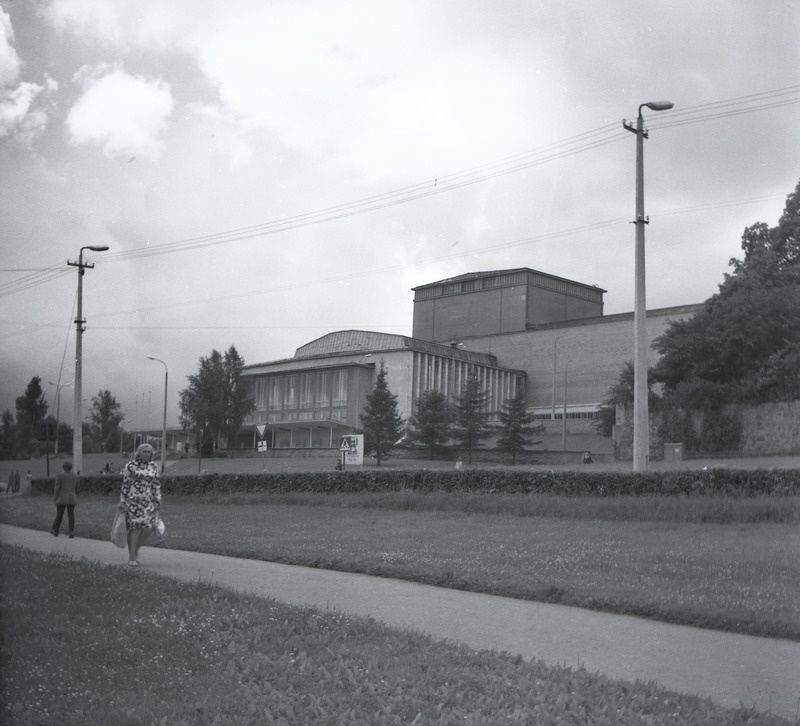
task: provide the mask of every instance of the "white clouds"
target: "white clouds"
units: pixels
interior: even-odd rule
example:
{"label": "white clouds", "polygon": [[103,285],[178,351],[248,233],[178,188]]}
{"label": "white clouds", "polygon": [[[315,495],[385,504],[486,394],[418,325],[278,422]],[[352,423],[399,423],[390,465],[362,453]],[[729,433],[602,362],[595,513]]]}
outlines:
{"label": "white clouds", "polygon": [[14,34],[11,22],[10,16],[0,8],[0,85],[5,86],[15,83],[18,77],[21,65],[20,60],[13,46]]}
{"label": "white clouds", "polygon": [[58,84],[52,78],[46,77],[44,85],[28,82],[18,82],[22,64],[13,45],[14,33],[10,16],[0,8],[0,137],[12,136],[25,146],[30,147],[43,132],[47,124],[47,113],[45,109],[49,99],[58,88]]}
{"label": "white clouds", "polygon": [[174,105],[170,86],[160,79],[148,80],[140,76],[130,75],[118,67],[100,66],[93,68],[83,68],[75,78],[83,85],[83,93],[71,110],[67,118],[67,124],[74,144],[91,144],[101,146],[106,157],[114,157],[135,155],[156,158],[162,149],[161,138]]}

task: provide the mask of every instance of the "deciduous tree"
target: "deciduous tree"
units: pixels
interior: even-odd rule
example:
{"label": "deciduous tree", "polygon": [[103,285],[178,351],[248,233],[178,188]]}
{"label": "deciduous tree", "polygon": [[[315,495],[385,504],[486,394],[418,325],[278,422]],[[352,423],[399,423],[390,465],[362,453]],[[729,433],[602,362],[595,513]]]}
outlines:
{"label": "deciduous tree", "polygon": [[800,182],[793,193],[788,196],[784,212],[775,228],[760,222],[746,229],[742,238],[743,258],[730,260],[733,272],[726,275],[717,293],[706,301],[703,308],[690,319],[672,323],[654,345],[661,355],[655,374],[669,392],[682,384],[691,384],[697,392],[723,390],[726,402],[757,402],[791,400],[800,397],[800,378],[794,365],[800,356],[800,197]]}
{"label": "deciduous tree", "polygon": [[185,428],[195,428],[199,437],[208,436],[212,442],[215,451],[223,446],[232,446],[244,419],[253,409],[255,404],[250,395],[250,385],[241,375],[244,364],[244,360],[232,345],[224,355],[215,349],[208,357],[201,357],[197,374],[188,376],[189,386],[179,393],[180,421]]}
{"label": "deciduous tree", "polygon": [[17,453],[29,455],[38,448],[37,443],[39,427],[49,409],[41,387],[41,378],[35,375],[29,383],[23,395],[16,398],[16,426],[19,449]]}
{"label": "deciduous tree", "polygon": [[107,452],[118,450],[120,442],[119,426],[124,418],[123,414],[119,412],[121,407],[109,390],[99,390],[97,395],[92,398],[92,403],[89,413],[90,424],[89,429],[89,437],[92,447],[97,451]]}

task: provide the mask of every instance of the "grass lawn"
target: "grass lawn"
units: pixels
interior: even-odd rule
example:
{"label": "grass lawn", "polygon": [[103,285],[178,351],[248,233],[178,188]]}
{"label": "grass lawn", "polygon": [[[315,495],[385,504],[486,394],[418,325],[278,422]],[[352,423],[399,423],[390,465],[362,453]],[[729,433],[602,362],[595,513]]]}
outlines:
{"label": "grass lawn", "polygon": [[[786,521],[773,521],[773,511],[761,522],[733,512],[722,519],[734,522],[725,524],[664,520],[664,510],[655,498],[648,508],[658,521],[648,520],[642,511],[638,520],[630,521],[630,505],[623,498],[598,500],[606,519],[590,516],[597,508],[574,505],[577,518],[460,511],[455,504],[475,501],[454,495],[440,497],[435,509],[426,508],[425,496],[401,494],[392,498],[366,500],[353,495],[293,497],[289,505],[278,497],[244,495],[225,501],[201,501],[188,497],[165,496],[163,514],[168,528],[167,547],[402,578],[438,585],[522,598],[569,604],[751,634],[800,639],[800,528],[791,514]],[[47,530],[54,512],[47,497],[0,498],[0,522]],[[83,496],[76,510],[78,535],[106,540],[116,502],[114,497]],[[607,508],[619,506],[627,519],[615,519]],[[783,508],[796,512],[797,501],[784,498]],[[484,504],[491,508],[499,497],[483,496]],[[717,508],[738,505],[718,501]],[[680,507],[672,509],[674,517],[681,517]],[[741,502],[742,512],[753,503]]]}
{"label": "grass lawn", "polygon": [[577,669],[556,668],[518,658],[437,642],[424,635],[394,630],[373,621],[311,609],[302,609],[197,583],[180,583],[145,572],[4,547],[0,558],[2,637],[0,644],[0,722],[10,726],[49,725],[82,726],[86,724],[184,726],[200,724],[342,724],[348,726],[384,724],[705,724],[786,724],[784,720],[744,710],[724,710],[707,700],[666,692],[651,684],[618,682]]}

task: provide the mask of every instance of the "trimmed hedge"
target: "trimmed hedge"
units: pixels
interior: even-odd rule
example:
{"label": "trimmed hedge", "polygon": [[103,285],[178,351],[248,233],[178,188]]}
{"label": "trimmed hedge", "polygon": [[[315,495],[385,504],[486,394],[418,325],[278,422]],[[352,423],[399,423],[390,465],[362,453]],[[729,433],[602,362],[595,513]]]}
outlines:
{"label": "trimmed hedge", "polygon": [[[366,471],[285,473],[211,474],[163,478],[162,488],[165,493],[186,495],[311,492],[328,494],[411,490],[421,492],[525,493],[573,497],[592,496],[719,496],[742,497],[767,496],[792,496],[800,494],[800,470],[796,469],[719,469],[637,473],[570,471],[534,472],[510,469],[471,469],[456,471],[436,469],[392,470],[371,469]],[[82,476],[79,491],[84,493],[118,495],[121,479],[120,475]],[[35,478],[32,484],[35,493],[52,493],[52,480]]]}

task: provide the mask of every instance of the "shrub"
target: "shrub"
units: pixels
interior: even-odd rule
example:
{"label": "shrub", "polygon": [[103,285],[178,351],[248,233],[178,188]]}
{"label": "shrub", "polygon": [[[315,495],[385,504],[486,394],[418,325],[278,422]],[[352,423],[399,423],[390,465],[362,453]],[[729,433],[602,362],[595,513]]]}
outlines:
{"label": "shrub", "polygon": [[[208,474],[193,476],[163,477],[162,488],[165,494],[200,495],[246,493],[280,493],[307,492],[324,494],[397,491],[541,494],[571,497],[656,496],[728,496],[732,497],[791,496],[800,494],[800,469],[751,470],[719,469],[637,473],[573,471],[528,471],[512,469],[468,469],[460,471],[435,469],[391,470],[371,470],[344,472],[292,472]],[[82,476],[78,492],[118,496],[121,483],[120,475]],[[51,494],[53,479],[33,479],[34,492]]]}

